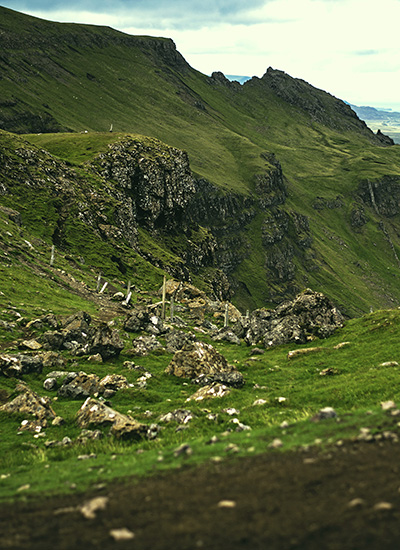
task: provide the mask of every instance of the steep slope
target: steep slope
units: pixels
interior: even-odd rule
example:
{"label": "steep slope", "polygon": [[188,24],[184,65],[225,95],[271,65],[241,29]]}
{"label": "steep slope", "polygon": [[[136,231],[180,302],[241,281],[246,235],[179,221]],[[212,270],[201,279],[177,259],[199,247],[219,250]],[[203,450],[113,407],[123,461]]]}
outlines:
{"label": "steep slope", "polygon": [[[254,78],[242,85],[227,80],[220,72],[208,77],[192,69],[180,55],[171,40],[128,36],[109,28],[45,22],[0,7],[1,90],[0,127],[15,132],[52,132],[67,129],[71,132],[25,136],[32,143],[73,166],[84,182],[96,182],[97,189],[117,188],[132,204],[132,227],[120,227],[121,237],[143,259],[182,278],[194,277],[221,298],[231,297],[242,308],[274,304],[308,286],[325,292],[348,314],[396,304],[400,301],[398,284],[400,244],[398,196],[400,185],[400,155],[398,146],[388,147],[385,139],[372,133],[347,105],[325,92],[280,71],[269,69],[262,79]],[[154,137],[188,154],[182,180],[188,182],[183,196],[162,192],[175,180],[166,175],[172,171],[160,159],[167,150],[159,141],[150,143],[137,134]],[[144,175],[156,174],[150,210],[139,197]],[[53,244],[76,248],[77,235],[68,239],[53,230],[45,235]],[[112,123],[114,132],[133,132],[141,144],[134,153],[121,134],[106,133]],[[18,197],[3,193],[2,202],[24,209],[23,189]],[[115,218],[100,225],[117,225],[118,209],[114,203]],[[36,219],[36,231],[43,232],[43,219]],[[102,243],[107,237],[97,228],[95,233]],[[146,150],[145,172],[139,167]],[[4,134],[3,144],[12,138]],[[62,215],[56,223],[63,225]],[[110,252],[107,256],[122,257]]]}

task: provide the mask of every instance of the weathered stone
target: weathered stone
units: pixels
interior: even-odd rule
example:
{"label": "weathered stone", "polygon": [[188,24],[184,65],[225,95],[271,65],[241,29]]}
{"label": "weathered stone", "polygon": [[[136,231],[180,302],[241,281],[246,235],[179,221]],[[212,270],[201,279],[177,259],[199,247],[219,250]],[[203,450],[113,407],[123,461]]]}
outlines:
{"label": "weathered stone", "polygon": [[201,387],[198,391],[187,399],[186,401],[201,401],[207,399],[219,398],[224,397],[229,394],[231,390],[226,386],[222,384],[217,383],[213,383],[213,384],[206,386]]}
{"label": "weathered stone", "polygon": [[181,331],[174,330],[170,332],[165,336],[166,343],[166,347],[167,351],[173,353],[181,349],[186,345],[196,340],[196,336],[194,334]]}
{"label": "weathered stone", "polygon": [[124,376],[116,374],[109,374],[100,380],[99,384],[102,391],[108,390],[117,391],[121,389],[126,389],[130,387],[128,381]]}
{"label": "weathered stone", "polygon": [[146,436],[148,427],[140,423],[131,417],[123,414],[92,398],[88,398],[79,410],[76,416],[77,423],[82,428],[87,428],[92,425],[110,425],[110,433],[119,439],[140,439]]}
{"label": "weathered stone", "polygon": [[292,359],[296,357],[301,356],[307,355],[318,352],[324,351],[324,348],[320,347],[313,347],[311,348],[304,348],[300,349],[292,350],[288,352],[287,357],[288,359]]}
{"label": "weathered stone", "polygon": [[21,349],[26,349],[35,351],[40,349],[42,348],[42,344],[41,344],[35,340],[31,339],[32,340],[25,340],[20,343],[18,347]]}
{"label": "weathered stone", "polygon": [[176,352],[172,360],[165,371],[168,374],[172,374],[178,377],[189,378],[195,378],[201,374],[206,374],[206,375],[222,373],[222,372],[229,373],[235,370],[233,366],[229,365],[225,357],[221,354],[211,345],[201,342],[194,342],[185,345],[182,349]]}
{"label": "weathered stone", "polygon": [[91,321],[91,316],[87,313],[83,311],[80,311],[70,316],[62,322],[62,327],[64,330],[73,331],[77,330],[78,331],[88,332]]}
{"label": "weathered stone", "polygon": [[100,354],[104,360],[118,356],[124,347],[124,344],[117,330],[111,328],[106,324],[102,324],[94,333],[91,340],[88,351],[89,354]]}
{"label": "weathered stone", "polygon": [[117,528],[119,529],[114,529],[110,530],[110,535],[114,540],[118,542],[121,541],[131,540],[135,538],[135,534],[133,532],[126,528]]}
{"label": "weathered stone", "polygon": [[239,337],[243,337],[249,345],[261,342],[268,348],[281,344],[293,342],[302,344],[315,337],[324,338],[328,337],[338,328],[343,326],[344,320],[342,315],[332,302],[321,293],[306,289],[292,301],[283,303],[274,310],[259,309],[252,312],[249,318],[242,318],[232,328]]}
{"label": "weathered stone", "polygon": [[94,355],[90,355],[87,360],[90,362],[98,363],[102,363],[103,361],[102,357],[100,353],[98,353]]}
{"label": "weathered stone", "polygon": [[51,351],[48,351],[43,353],[42,352],[41,356],[43,363],[43,367],[58,368],[64,367],[66,363],[66,359],[60,354],[56,352]]}
{"label": "weathered stone", "polygon": [[153,351],[163,349],[161,344],[154,335],[150,336],[140,336],[132,341],[132,345],[133,343],[132,352],[133,354],[139,356],[143,356],[147,355]]}
{"label": "weathered stone", "polygon": [[226,373],[227,372],[212,374],[201,374],[191,381],[194,383],[203,386],[212,384],[218,382],[231,387],[238,388],[242,388],[245,383],[243,376],[239,371],[234,371]]}
{"label": "weathered stone", "polygon": [[149,324],[151,315],[147,308],[140,307],[136,307],[130,311],[128,316],[124,322],[124,330],[131,332],[139,332],[145,329]]}
{"label": "weathered stone", "polygon": [[241,342],[238,336],[231,330],[227,328],[223,328],[225,329],[221,329],[218,333],[213,336],[213,340],[218,341],[225,341],[233,344],[240,345]]}
{"label": "weathered stone", "polygon": [[46,427],[47,427],[47,419],[43,418],[40,420],[30,420],[32,421],[24,420],[22,421],[20,427],[18,431],[20,432],[27,431],[34,433],[41,433],[42,429]]}
{"label": "weathered stone", "polygon": [[21,413],[33,416],[39,421],[43,421],[45,419],[53,419],[57,416],[50,404],[50,399],[46,397],[41,397],[33,391],[25,384],[18,384],[16,389],[21,392],[17,397],[10,402],[0,407],[0,410],[11,413]]}
{"label": "weathered stone", "polygon": [[100,384],[100,380],[98,376],[94,374],[87,374],[83,372],[77,373],[70,373],[65,379],[58,391],[58,396],[74,400],[86,399],[87,397],[102,393],[104,391]]}
{"label": "weathered stone", "polygon": [[396,361],[387,361],[389,362],[384,362],[378,365],[381,367],[398,367],[399,365],[400,364]]}
{"label": "weathered stone", "polygon": [[56,390],[58,386],[57,379],[55,378],[46,378],[44,382],[43,383],[43,387],[48,391],[52,391]]}
{"label": "weathered stone", "polygon": [[161,416],[159,419],[160,422],[165,422],[167,423],[172,422],[176,422],[180,424],[187,424],[190,420],[194,418],[193,413],[189,410],[182,409],[178,409]]}
{"label": "weathered stone", "polygon": [[19,377],[25,374],[34,373],[42,373],[43,362],[40,356],[35,356],[20,354],[13,355],[7,354],[0,354],[0,373],[8,377]]}
{"label": "weathered stone", "polygon": [[41,335],[41,340],[45,348],[49,350],[61,350],[63,347],[65,336],[61,331],[55,330],[57,331],[48,331]]}

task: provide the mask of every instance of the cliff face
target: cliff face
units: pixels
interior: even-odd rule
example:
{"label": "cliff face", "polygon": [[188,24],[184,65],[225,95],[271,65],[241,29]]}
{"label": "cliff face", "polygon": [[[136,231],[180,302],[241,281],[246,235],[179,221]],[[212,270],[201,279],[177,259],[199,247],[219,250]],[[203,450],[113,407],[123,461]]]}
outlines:
{"label": "cliff face", "polygon": [[183,230],[187,221],[185,216],[187,207],[195,192],[194,179],[190,169],[187,154],[175,148],[168,147],[156,140],[147,140],[133,139],[128,137],[109,148],[108,152],[98,156],[92,166],[100,176],[106,180],[113,180],[117,182],[116,195],[122,194],[124,201],[128,203],[132,218],[137,225],[149,230],[161,229],[165,231],[172,230]]}
{"label": "cliff face", "polygon": [[400,176],[395,176],[387,175],[377,180],[365,180],[361,182],[358,189],[358,193],[364,203],[375,210],[377,214],[386,217],[393,217],[400,213]]}

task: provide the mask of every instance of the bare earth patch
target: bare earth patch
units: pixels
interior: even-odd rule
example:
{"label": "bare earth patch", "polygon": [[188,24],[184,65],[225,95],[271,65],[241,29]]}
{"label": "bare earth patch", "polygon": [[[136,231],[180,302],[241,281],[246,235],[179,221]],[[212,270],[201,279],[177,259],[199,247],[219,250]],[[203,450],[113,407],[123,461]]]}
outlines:
{"label": "bare earth patch", "polygon": [[[400,547],[400,445],[385,440],[379,443],[350,442],[323,453],[313,450],[284,453],[276,452],[228,462],[208,464],[197,468],[186,468],[142,480],[129,479],[90,493],[0,505],[0,545],[8,549],[102,549],[127,548],[156,550],[223,549],[280,549],[332,550],[337,549],[392,549]],[[81,507],[91,505],[94,513],[86,518]],[[100,499],[102,506],[94,506]]]}

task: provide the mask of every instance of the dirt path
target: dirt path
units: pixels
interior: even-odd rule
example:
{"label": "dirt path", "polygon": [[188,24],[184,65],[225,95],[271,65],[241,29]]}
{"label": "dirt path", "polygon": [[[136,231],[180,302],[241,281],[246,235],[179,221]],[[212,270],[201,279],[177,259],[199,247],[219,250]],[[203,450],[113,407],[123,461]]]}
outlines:
{"label": "dirt path", "polygon": [[[10,549],[116,549],[187,550],[203,548],[209,550],[267,549],[272,550],[300,549],[317,550],[400,549],[400,445],[386,441],[382,443],[349,443],[324,454],[317,454],[313,451],[281,454],[277,452],[220,464],[209,464],[196,469],[184,469],[137,482],[133,480],[115,484],[91,494],[48,499],[31,503],[0,506],[0,547]],[[83,502],[99,496],[105,497],[103,510],[97,510],[93,519],[86,519],[79,509]],[[125,527],[125,536],[135,536],[129,540],[116,540],[111,531]]]}

